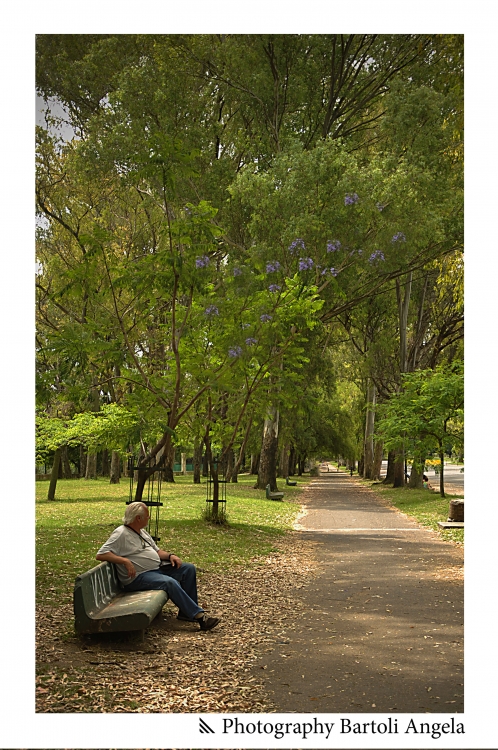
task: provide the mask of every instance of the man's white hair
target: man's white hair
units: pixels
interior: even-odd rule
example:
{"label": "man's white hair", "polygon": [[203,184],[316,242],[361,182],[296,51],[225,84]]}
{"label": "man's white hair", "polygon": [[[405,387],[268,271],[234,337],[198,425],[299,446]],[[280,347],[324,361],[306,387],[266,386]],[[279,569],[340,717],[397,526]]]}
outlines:
{"label": "man's white hair", "polygon": [[123,519],[124,524],[128,525],[134,522],[136,518],[143,515],[147,508],[143,502],[137,501],[139,502],[133,502],[127,505]]}

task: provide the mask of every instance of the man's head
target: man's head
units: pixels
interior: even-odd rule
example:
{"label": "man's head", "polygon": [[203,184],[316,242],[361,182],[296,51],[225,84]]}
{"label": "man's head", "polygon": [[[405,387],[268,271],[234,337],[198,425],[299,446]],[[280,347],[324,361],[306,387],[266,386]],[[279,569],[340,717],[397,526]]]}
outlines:
{"label": "man's head", "polygon": [[125,525],[139,525],[142,529],[147,525],[149,518],[149,514],[147,506],[142,502],[131,502],[126,508],[123,520]]}

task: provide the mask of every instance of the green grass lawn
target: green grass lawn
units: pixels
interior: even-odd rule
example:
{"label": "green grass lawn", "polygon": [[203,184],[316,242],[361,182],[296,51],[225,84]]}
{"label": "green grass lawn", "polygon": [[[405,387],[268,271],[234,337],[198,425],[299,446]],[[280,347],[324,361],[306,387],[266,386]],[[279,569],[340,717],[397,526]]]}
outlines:
{"label": "green grass lawn", "polygon": [[442,529],[437,525],[439,521],[447,521],[450,501],[459,496],[447,494],[444,499],[437,493],[424,489],[418,490],[405,487],[395,489],[391,487],[369,481],[364,481],[375,493],[388,500],[401,511],[414,518],[420,523],[438,532],[443,539],[463,544],[464,540],[464,528],[450,529]]}
{"label": "green grass lawn", "polygon": [[[237,484],[227,484],[227,526],[208,525],[201,517],[206,504],[206,484],[194,485],[191,476],[176,476],[174,484],[162,483],[159,534],[159,546],[196,565],[200,571],[225,570],[235,565],[257,566],[262,557],[275,550],[275,544],[279,537],[292,527],[292,523],[299,510],[298,495],[310,477],[298,477],[296,487],[286,487],[281,479],[279,489],[286,489],[284,502],[267,501],[263,491],[253,489],[256,477],[242,475]],[[98,564],[94,555],[114,528],[120,524],[129,498],[129,480],[123,478],[120,484],[112,486],[107,478],[94,480],[58,480],[55,501],[47,501],[48,481],[36,482],[36,561],[38,602],[54,606],[69,603],[72,599],[75,576]]]}

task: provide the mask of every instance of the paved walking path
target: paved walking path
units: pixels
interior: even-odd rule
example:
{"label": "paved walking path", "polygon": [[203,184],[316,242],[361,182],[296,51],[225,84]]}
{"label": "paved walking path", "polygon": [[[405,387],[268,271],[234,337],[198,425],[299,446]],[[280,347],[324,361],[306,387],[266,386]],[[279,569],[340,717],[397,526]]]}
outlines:
{"label": "paved walking path", "polygon": [[306,512],[298,524],[303,537],[317,542],[321,574],[294,594],[303,599],[305,615],[260,658],[255,668],[260,676],[262,666],[266,686],[279,712],[362,713],[386,713],[463,712],[463,583],[461,577],[463,554],[461,549],[439,537],[398,511],[386,506],[370,491],[344,473],[325,473],[310,483],[304,495]]}

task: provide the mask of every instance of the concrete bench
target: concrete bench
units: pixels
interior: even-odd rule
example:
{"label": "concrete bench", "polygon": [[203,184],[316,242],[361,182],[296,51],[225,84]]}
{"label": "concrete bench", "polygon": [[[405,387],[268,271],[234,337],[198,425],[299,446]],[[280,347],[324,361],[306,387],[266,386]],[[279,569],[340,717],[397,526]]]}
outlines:
{"label": "concrete bench", "polygon": [[284,496],[284,492],[271,492],[270,489],[270,485],[269,483],[266,487],[266,498],[270,500],[282,500]]}
{"label": "concrete bench", "polygon": [[107,562],[103,562],[77,577],[75,583],[73,600],[76,632],[80,634],[126,631],[144,631],[161,610],[169,598],[163,590],[152,590],[132,592],[125,592],[122,588],[114,565]]}
{"label": "concrete bench", "polygon": [[287,475],[286,480],[286,485],[289,486],[295,486],[297,485],[297,481],[291,481]]}

